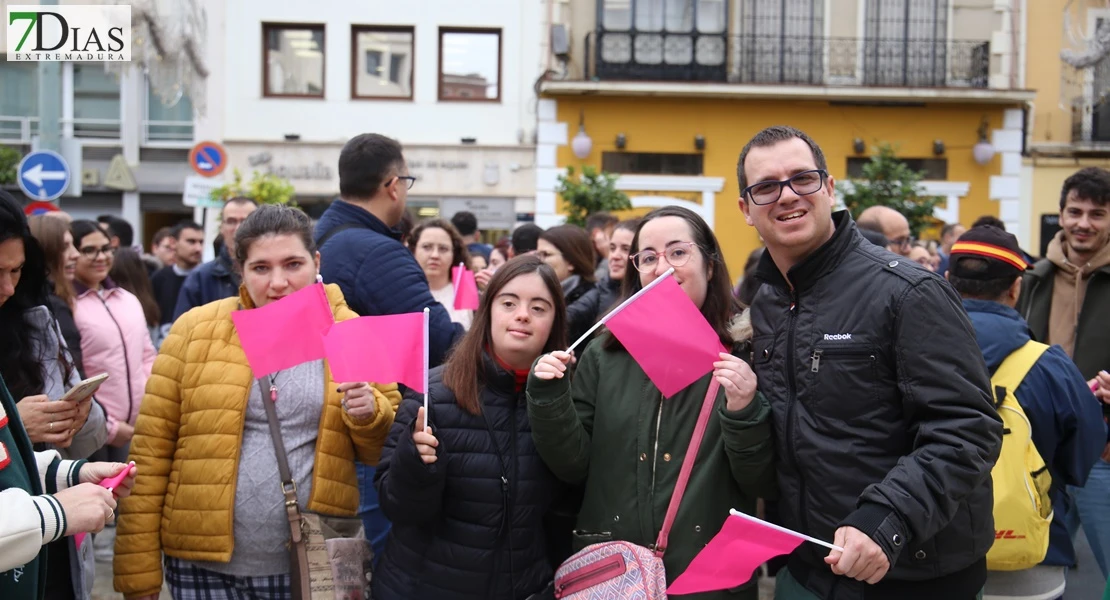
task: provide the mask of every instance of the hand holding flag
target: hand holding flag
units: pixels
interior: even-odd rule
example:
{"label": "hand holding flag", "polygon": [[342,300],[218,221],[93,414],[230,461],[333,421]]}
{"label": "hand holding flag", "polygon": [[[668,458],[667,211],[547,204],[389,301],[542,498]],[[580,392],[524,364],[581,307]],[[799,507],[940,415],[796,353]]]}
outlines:
{"label": "hand holding flag", "polygon": [[759,566],[774,556],[790,553],[805,540],[836,550],[844,550],[828,543],[761,520],[733,509],[720,531],[693,560],[685,571],[667,589],[668,596],[728,589],[738,586],[749,580]]}

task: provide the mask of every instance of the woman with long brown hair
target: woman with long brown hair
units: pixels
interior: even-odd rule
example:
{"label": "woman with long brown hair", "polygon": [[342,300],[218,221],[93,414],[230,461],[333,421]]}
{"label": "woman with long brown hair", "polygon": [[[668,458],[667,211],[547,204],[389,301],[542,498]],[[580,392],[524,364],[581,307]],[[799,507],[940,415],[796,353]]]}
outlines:
{"label": "woman with long brown hair", "polygon": [[375,481],[383,510],[393,523],[373,584],[373,597],[378,600],[467,599],[517,600],[543,590],[553,579],[542,522],[560,488],[533,445],[523,388],[532,362],[543,353],[566,347],[565,303],[554,271],[535,256],[512,258],[493,275],[471,328],[442,366],[430,371],[429,427],[424,429],[423,395],[413,393],[403,401],[379,464]]}
{"label": "woman with long brown hair", "polygon": [[122,288],[132,293],[140,302],[153,345],[156,349],[160,347],[162,339],[160,324],[161,310],[155,297],[152,284],[145,264],[140,254],[132,249],[128,248],[121,248],[116,251],[109,275],[112,280]]}
{"label": "woman with long brown hair", "polygon": [[77,260],[81,255],[76,248],[67,222],[59,218],[41,215],[28,217],[28,223],[32,234],[38,242],[45,256],[49,289],[48,304],[61,330],[69,352],[83,380],[84,377],[81,348],[81,337],[73,315],[76,297],[72,283],[74,279]]}

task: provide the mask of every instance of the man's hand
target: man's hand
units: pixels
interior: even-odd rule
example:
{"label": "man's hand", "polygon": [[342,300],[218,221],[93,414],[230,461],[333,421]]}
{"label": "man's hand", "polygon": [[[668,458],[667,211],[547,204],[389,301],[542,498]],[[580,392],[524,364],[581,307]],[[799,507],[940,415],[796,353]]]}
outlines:
{"label": "man's hand", "polygon": [[834,539],[834,545],[842,547],[844,551],[832,550],[825,560],[835,574],[845,576],[871,584],[879,583],[890,569],[889,561],[881,547],[870,537],[853,527],[844,526],[837,529]]}
{"label": "man's hand", "polygon": [[66,517],[67,527],[64,535],[69,536],[78,533],[98,533],[113,519],[116,502],[111,492],[93,483],[82,483],[76,486],[62,490],[56,493],[54,497],[61,505]]}

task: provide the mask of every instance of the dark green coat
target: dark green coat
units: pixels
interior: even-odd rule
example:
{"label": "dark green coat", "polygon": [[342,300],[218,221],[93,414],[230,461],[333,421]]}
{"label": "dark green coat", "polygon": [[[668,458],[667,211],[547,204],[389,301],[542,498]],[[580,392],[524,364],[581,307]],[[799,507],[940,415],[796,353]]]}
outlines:
{"label": "dark green coat", "polygon": [[[708,374],[670,399],[665,399],[626,350],[603,350],[604,336],[588,345],[579,362],[571,384],[566,378],[545,381],[530,376],[527,391],[533,438],[542,458],[557,477],[571,484],[585,484],[585,495],[574,533],[574,551],[599,541],[624,540],[649,548],[658,535],[710,381]],[[724,392],[720,390],[663,558],[670,584],[720,529],[731,508],[753,514],[757,498],[775,494],[769,406],[761,394],[743,411],[726,412]],[[683,596],[690,599],[756,598],[754,582],[740,591]]]}

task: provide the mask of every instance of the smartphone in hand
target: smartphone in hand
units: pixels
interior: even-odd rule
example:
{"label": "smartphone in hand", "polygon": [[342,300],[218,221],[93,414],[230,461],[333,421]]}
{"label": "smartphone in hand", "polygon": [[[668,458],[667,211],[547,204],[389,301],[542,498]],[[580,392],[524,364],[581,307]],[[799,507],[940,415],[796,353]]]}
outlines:
{"label": "smartphone in hand", "polygon": [[79,383],[65,393],[60,399],[62,401],[80,402],[92,396],[109,376],[106,372],[101,374],[91,377]]}

